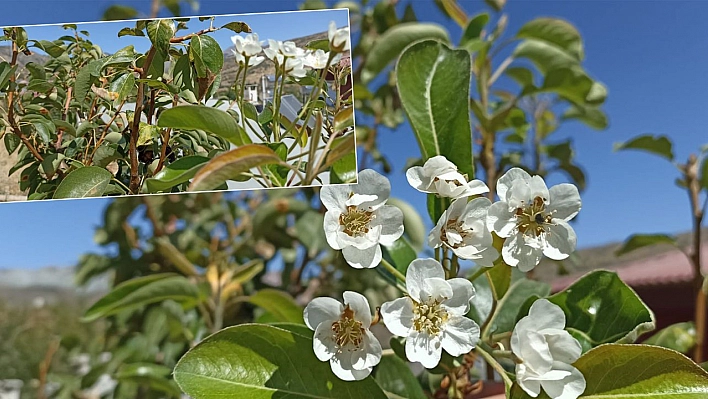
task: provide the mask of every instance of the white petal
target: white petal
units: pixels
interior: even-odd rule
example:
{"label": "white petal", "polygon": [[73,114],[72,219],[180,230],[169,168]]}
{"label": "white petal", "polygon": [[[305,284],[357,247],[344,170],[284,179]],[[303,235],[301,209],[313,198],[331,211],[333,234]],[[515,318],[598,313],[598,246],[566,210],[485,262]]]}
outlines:
{"label": "white petal", "polygon": [[315,331],[313,338],[313,350],[317,358],[321,361],[327,361],[337,354],[337,347],[332,329],[332,324],[336,320],[331,320],[326,323],[320,323]]}
{"label": "white petal", "polygon": [[410,331],[413,326],[413,305],[411,299],[407,297],[403,297],[384,303],[381,307],[381,314],[385,325],[390,332],[395,335],[404,337],[408,336]]}
{"label": "white petal", "polygon": [[524,363],[516,365],[516,381],[523,390],[532,397],[537,397],[540,393],[541,389],[541,385],[539,380],[535,378],[536,376]]}
{"label": "white petal", "polygon": [[523,272],[527,272],[533,269],[539,263],[543,253],[542,249],[528,245],[523,234],[520,232],[506,239],[502,249],[502,256],[505,262],[510,266],[518,267],[519,270]]}
{"label": "white petal", "polygon": [[538,374],[543,374],[551,370],[553,363],[553,359],[546,341],[543,335],[535,331],[526,329],[519,329],[518,323],[512,334],[511,344],[513,353],[517,355],[528,367]]}
{"label": "white petal", "polygon": [[423,167],[417,166],[409,168],[406,172],[406,177],[409,184],[414,188],[422,192],[430,192],[426,190],[430,183],[430,177],[425,176]]}
{"label": "white petal", "polygon": [[559,370],[570,372],[571,373],[560,380],[552,381],[547,380],[541,381],[541,385],[548,395],[553,399],[576,399],[586,390],[586,382],[584,377],[581,372],[574,367],[560,362],[555,362],[553,368]]}
{"label": "white petal", "polygon": [[468,202],[463,211],[465,221],[471,219],[478,220],[486,220],[488,213],[489,209],[492,204],[488,198],[484,197],[475,198]]}
{"label": "white petal", "polygon": [[303,314],[304,320],[306,324],[311,330],[315,330],[319,324],[325,321],[339,319],[343,310],[343,305],[335,299],[328,297],[319,297],[314,299],[305,307]]}
{"label": "white petal", "polygon": [[425,163],[423,167],[427,175],[431,177],[439,176],[446,173],[453,172],[457,171],[458,169],[456,165],[448,160],[445,156],[441,155],[436,155],[436,156],[429,158]]}
{"label": "white petal", "polygon": [[549,191],[542,177],[537,175],[534,175],[529,182],[529,186],[531,194],[531,200],[537,197],[541,197],[544,201],[544,203],[548,204],[550,195],[549,196]]}
{"label": "white petal", "polygon": [[516,182],[522,181],[525,182],[529,181],[531,177],[527,172],[519,168],[512,168],[503,175],[497,182],[497,193],[499,197],[502,201],[506,199],[507,192],[512,185]]}
{"label": "white petal", "polygon": [[562,260],[567,258],[573,251],[574,253],[577,243],[577,237],[572,227],[566,222],[559,219],[554,219],[549,227],[549,231],[546,235],[546,245],[543,249],[543,254],[548,257],[555,260]]}
{"label": "white petal", "polygon": [[446,300],[452,298],[453,294],[453,290],[449,283],[443,278],[429,278],[424,280],[424,283],[419,293],[421,300],[425,300],[429,298],[433,298],[437,300]]}
{"label": "white petal", "polygon": [[480,180],[475,179],[466,184],[464,191],[462,195],[467,197],[481,194],[489,192],[489,188],[485,183]]}
{"label": "white petal", "polygon": [[359,249],[353,246],[347,246],[342,249],[342,254],[349,265],[356,269],[367,268],[372,268],[377,266],[381,262],[382,256],[382,251],[380,245],[377,244],[373,246],[365,249]]}
{"label": "white petal", "polygon": [[564,183],[551,187],[549,191],[550,197],[550,202],[548,209],[551,213],[553,217],[567,221],[573,218],[581,210],[581,201],[577,187],[575,185]]}
{"label": "white petal", "polygon": [[389,205],[384,205],[375,211],[376,216],[370,225],[375,226],[380,225],[381,227],[379,242],[384,245],[392,245],[397,239],[401,237],[404,231],[403,218],[403,213],[399,208]]}
{"label": "white petal", "polygon": [[546,337],[552,355],[555,361],[558,361],[569,364],[574,363],[580,357],[582,350],[580,343],[565,330],[553,330],[553,332],[548,332],[547,330],[542,332]]}
{"label": "white petal", "polygon": [[534,301],[529,310],[528,319],[533,321],[533,329],[537,331],[548,329],[552,329],[563,330],[565,327],[566,318],[562,309],[557,305],[544,298]]}
{"label": "white petal", "polygon": [[421,301],[420,292],[424,287],[424,281],[429,278],[436,278],[445,279],[445,274],[442,265],[432,258],[428,258],[424,259],[417,259],[411,262],[406,273],[406,289],[408,293],[415,301]]}
{"label": "white petal", "polygon": [[337,357],[333,357],[330,361],[330,365],[333,372],[337,377],[345,381],[361,380],[367,377],[371,372],[372,368],[361,370],[356,370],[352,369],[350,364],[348,368],[343,367],[344,365],[339,361]]}
{"label": "white petal", "polygon": [[478,325],[471,319],[464,317],[453,317],[446,323],[442,339],[442,343],[443,349],[453,356],[458,356],[469,352],[474,348],[480,337],[480,330]]}
{"label": "white petal", "polygon": [[382,175],[371,169],[366,169],[358,173],[358,184],[351,186],[354,192],[360,194],[368,194],[377,196],[377,200],[362,204],[362,208],[367,206],[375,209],[384,204],[389,197],[391,188],[389,180]]}
{"label": "white petal", "polygon": [[329,185],[321,188],[320,193],[320,198],[324,206],[329,210],[344,210],[346,201],[348,200],[352,192],[351,187],[344,185]]}
{"label": "white petal", "polygon": [[477,265],[485,267],[490,267],[494,266],[494,262],[499,258],[499,253],[494,247],[490,247],[477,254],[477,257],[471,258]]}
{"label": "white petal", "polygon": [[475,294],[475,288],[469,280],[462,278],[454,278],[446,281],[451,286],[453,293],[452,298],[451,298],[444,302],[445,307],[453,314],[459,316],[465,315],[469,311],[470,305],[470,301]]}
{"label": "white petal", "polygon": [[443,243],[441,240],[442,228],[446,222],[445,214],[443,214],[434,228],[429,232],[428,239],[428,245],[433,248],[438,248]]}
{"label": "white petal", "polygon": [[340,227],[339,220],[340,212],[332,210],[325,213],[324,220],[324,229],[326,238],[328,243],[332,248],[339,251],[342,247],[338,239],[337,239]]}
{"label": "white petal", "polygon": [[426,333],[421,333],[414,331],[406,340],[405,351],[406,349],[406,356],[410,362],[418,362],[428,369],[436,367],[440,361],[442,350],[442,344],[439,336],[430,336]]}
{"label": "white petal", "polygon": [[355,321],[356,320],[361,322],[365,328],[369,328],[371,324],[371,311],[368,300],[364,296],[357,292],[349,291],[345,291],[343,294],[344,304],[348,305],[354,312]]}
{"label": "white petal", "polygon": [[501,201],[492,204],[488,209],[487,224],[488,229],[497,233],[501,238],[509,237],[516,226],[516,217],[514,213],[509,210],[509,205],[505,202]]}
{"label": "white petal", "polygon": [[370,369],[379,363],[382,355],[382,348],[377,338],[366,328],[362,343],[362,349],[352,352],[352,369],[359,370]]}

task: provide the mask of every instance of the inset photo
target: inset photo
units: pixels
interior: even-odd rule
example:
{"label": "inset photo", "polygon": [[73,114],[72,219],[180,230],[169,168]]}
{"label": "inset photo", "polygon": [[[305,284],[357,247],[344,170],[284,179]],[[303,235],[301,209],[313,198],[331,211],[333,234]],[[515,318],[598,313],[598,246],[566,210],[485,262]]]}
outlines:
{"label": "inset photo", "polygon": [[243,189],[310,186],[357,182],[348,9],[191,17],[180,18],[4,27],[0,44],[0,201],[38,200]]}

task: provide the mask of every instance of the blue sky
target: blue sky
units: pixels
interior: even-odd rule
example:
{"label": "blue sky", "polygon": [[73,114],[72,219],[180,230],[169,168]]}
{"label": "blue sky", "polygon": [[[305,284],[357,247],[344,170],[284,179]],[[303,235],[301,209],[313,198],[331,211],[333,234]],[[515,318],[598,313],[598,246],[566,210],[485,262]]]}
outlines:
{"label": "blue sky", "polygon": [[[674,142],[677,159],[682,160],[708,141],[703,115],[708,111],[708,99],[704,94],[708,86],[708,24],[708,2],[692,1],[558,1],[510,0],[507,9],[510,18],[508,31],[513,33],[526,21],[538,16],[558,16],[570,21],[579,28],[585,41],[586,69],[609,88],[609,97],[605,107],[610,119],[610,129],[598,132],[576,123],[565,124],[556,134],[559,141],[572,136],[578,161],[588,174],[588,187],[583,196],[583,208],[575,225],[580,248],[620,240],[636,232],[680,232],[691,228],[687,195],[673,184],[678,172],[669,163],[639,152],[613,152],[613,144],[646,133],[669,135]],[[97,249],[92,240],[93,229],[99,224],[107,199],[13,204],[0,204],[0,219],[5,223],[0,232],[0,268],[74,264],[80,253]],[[85,21],[98,19],[110,1],[3,1],[0,25]],[[394,194],[422,208],[426,198],[407,185],[402,169],[407,159],[419,156],[417,145],[409,128],[405,127],[395,132],[382,132],[381,149],[393,163],[394,171],[391,176]],[[198,15],[267,11],[295,10],[300,1],[264,1],[202,0]],[[446,24],[454,41],[461,35],[460,29],[452,25],[427,1],[413,1],[420,19]],[[481,1],[460,2],[470,15],[486,8]],[[273,32],[294,28],[295,23],[271,24]],[[566,177],[558,175],[548,179],[551,184],[563,182]],[[133,2],[146,11],[149,1],[142,0]]]}

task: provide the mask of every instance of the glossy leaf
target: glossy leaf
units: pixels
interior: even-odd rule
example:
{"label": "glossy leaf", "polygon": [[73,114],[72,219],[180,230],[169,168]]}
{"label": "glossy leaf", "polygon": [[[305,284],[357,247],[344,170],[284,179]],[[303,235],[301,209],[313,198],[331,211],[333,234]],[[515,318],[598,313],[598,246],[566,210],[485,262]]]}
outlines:
{"label": "glossy leaf", "polygon": [[112,178],[112,174],[105,169],[93,166],[88,166],[77,169],[69,173],[61,182],[57,188],[53,196],[54,199],[82,198],[89,197],[98,197],[102,195],[110,182]]}
{"label": "glossy leaf", "polygon": [[522,26],[516,36],[517,38],[526,39],[534,39],[541,40],[554,45],[571,55],[579,61],[583,59],[584,52],[582,39],[580,34],[574,26],[566,21],[557,18],[541,17],[528,22]]}
{"label": "glossy leaf", "polygon": [[416,252],[405,237],[401,237],[392,244],[388,246],[382,245],[384,259],[388,261],[399,271],[404,275],[405,275],[409,265],[417,256]]}
{"label": "glossy leaf", "polygon": [[406,47],[415,42],[427,39],[437,39],[445,42],[449,42],[448,32],[438,24],[428,23],[415,23],[411,22],[398,24],[385,31],[380,37],[378,37],[367,55],[366,62],[363,68],[361,76],[363,82],[367,83],[379,74],[382,70],[399,56]]}
{"label": "glossy leaf", "polygon": [[607,128],[609,124],[607,116],[602,110],[595,106],[583,106],[573,105],[565,111],[561,117],[561,120],[568,120],[575,119],[594,129],[603,130]]}
{"label": "glossy leaf", "polygon": [[242,22],[233,21],[226,24],[221,27],[227,29],[228,29],[236,33],[242,33],[240,32],[250,33],[251,29],[246,23]]}
{"label": "glossy leaf", "polygon": [[401,101],[415,133],[424,160],[437,155],[443,155],[471,178],[474,174],[474,164],[472,156],[471,129],[469,116],[470,58],[466,50],[452,50],[444,44],[436,41],[428,40],[409,46],[401,56],[396,69],[398,87]]}
{"label": "glossy leaf", "polygon": [[111,292],[99,300],[86,311],[82,319],[86,321],[91,321],[125,311],[134,310],[148,304],[171,300],[181,303],[186,306],[195,305],[202,299],[198,287],[183,276],[169,273],[164,273],[135,278],[115,286]]}
{"label": "glossy leaf", "polygon": [[514,50],[513,55],[518,58],[527,58],[544,74],[554,69],[574,67],[578,65],[578,60],[563,50],[550,43],[544,41],[532,39],[528,39],[521,42]]}
{"label": "glossy leaf", "polygon": [[670,161],[674,160],[673,148],[671,140],[665,136],[658,136],[644,135],[642,136],[636,137],[624,143],[616,143],[614,147],[614,151],[633,149],[649,152],[665,158]]}
{"label": "glossy leaf", "polygon": [[[518,280],[511,285],[507,293],[498,301],[497,308],[489,323],[489,331],[494,334],[512,331],[516,323],[518,309],[530,298],[534,296],[544,297],[550,293],[550,286],[546,283],[531,280],[523,278]],[[506,264],[502,266],[509,268]]]}
{"label": "glossy leaf", "polygon": [[272,315],[277,322],[283,322],[300,324],[304,324],[303,315],[303,308],[297,304],[292,296],[285,292],[279,290],[266,288],[258,291],[254,294],[247,298],[250,303],[263,309]]}
{"label": "glossy leaf", "polygon": [[657,332],[651,337],[644,341],[644,344],[658,346],[670,349],[686,354],[696,345],[696,330],[693,322],[683,322],[679,323],[673,324]]}
{"label": "glossy leaf", "polygon": [[268,325],[245,324],[225,329],[209,337],[190,350],[177,364],[174,371],[175,380],[184,392],[195,399],[221,399],[225,397],[264,398],[282,397],[320,399],[335,397],[339,399],[386,399],[386,396],[371,377],[358,381],[342,381],[333,374],[328,363],[319,361],[312,352],[312,333],[299,329],[288,330]]}
{"label": "glossy leaf", "polygon": [[356,154],[353,152],[334,162],[330,171],[330,184],[356,183],[357,179],[357,173]]}
{"label": "glossy leaf", "polygon": [[677,243],[675,237],[663,234],[636,234],[629,237],[618,250],[615,251],[615,255],[620,256],[628,253],[640,248],[660,244],[667,244],[677,246]]}
{"label": "glossy leaf", "polygon": [[700,183],[702,187],[706,190],[708,190],[708,156],[706,156],[703,160],[700,170]]}
{"label": "glossy leaf", "polygon": [[155,193],[169,190],[175,186],[189,181],[210,158],[196,155],[181,158],[167,165],[153,177],[146,179],[145,183],[149,193]]}
{"label": "glossy leaf", "polygon": [[147,34],[150,40],[157,51],[163,54],[166,54],[170,46],[170,39],[174,36],[175,30],[174,25],[174,21],[170,19],[157,19],[159,20],[154,20],[147,23]]}
{"label": "glossy leaf", "polygon": [[382,357],[375,374],[375,379],[384,391],[397,395],[398,397],[412,399],[425,399],[427,398],[418,380],[412,372],[407,363],[397,356],[393,355],[382,356]]}
{"label": "glossy leaf", "polygon": [[460,47],[465,47],[471,44],[472,42],[481,40],[481,35],[490,18],[488,13],[482,13],[472,17],[468,22],[459,44]]}
{"label": "glossy leaf", "polygon": [[196,105],[186,105],[164,110],[160,115],[158,119],[157,125],[161,127],[167,127],[175,129],[196,130],[201,130],[218,135],[232,143],[240,146],[244,144],[244,138],[245,133],[233,117],[226,112],[215,108]]}
{"label": "glossy leaf", "polygon": [[[590,350],[573,364],[585,376],[587,387],[579,399],[702,399],[708,397],[708,373],[689,359],[677,352],[668,349],[645,345],[629,345],[607,344]],[[530,397],[516,384],[511,391],[510,399],[527,399]],[[537,398],[548,399],[547,395],[543,393]]]}
{"label": "glossy leaf", "polygon": [[255,144],[249,144],[244,146],[228,151],[218,155],[200,169],[193,179],[189,189],[191,191],[211,190],[221,185],[228,180],[232,180],[237,178],[243,173],[248,171],[252,168],[263,165],[280,163],[281,161],[277,154],[267,146]]}
{"label": "glossy leaf", "polygon": [[213,75],[218,74],[223,66],[224,60],[223,52],[216,40],[209,36],[205,35],[194,36],[190,41],[189,50],[190,59],[194,62],[195,69],[199,78],[207,77],[209,71]]}
{"label": "glossy leaf", "polygon": [[115,4],[110,6],[104,11],[103,18],[105,20],[122,20],[134,18],[138,15],[138,11],[132,7]]}
{"label": "glossy leaf", "polygon": [[119,103],[125,100],[131,93],[135,85],[135,77],[132,72],[129,72],[120,76],[113,81],[111,83],[109,90],[112,92],[117,93],[118,97],[115,99]]}

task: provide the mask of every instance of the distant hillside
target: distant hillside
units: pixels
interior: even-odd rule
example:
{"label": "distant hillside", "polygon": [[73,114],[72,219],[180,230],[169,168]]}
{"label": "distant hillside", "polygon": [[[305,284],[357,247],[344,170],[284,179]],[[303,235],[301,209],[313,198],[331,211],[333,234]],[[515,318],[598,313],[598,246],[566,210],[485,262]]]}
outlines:
{"label": "distant hillside", "polygon": [[107,277],[100,277],[93,280],[86,286],[79,289],[74,285],[74,267],[46,267],[37,269],[0,269],[0,298],[13,302],[20,303],[31,301],[39,296],[44,296],[51,300],[58,300],[73,296],[106,292],[109,287],[109,281]]}
{"label": "distant hillside", "polygon": [[[19,66],[22,68],[28,63],[33,62],[38,64],[43,65],[49,60],[49,56],[35,53],[29,56],[19,53],[17,61]],[[12,50],[10,46],[0,46],[0,62],[5,61],[9,63],[12,58]]]}

